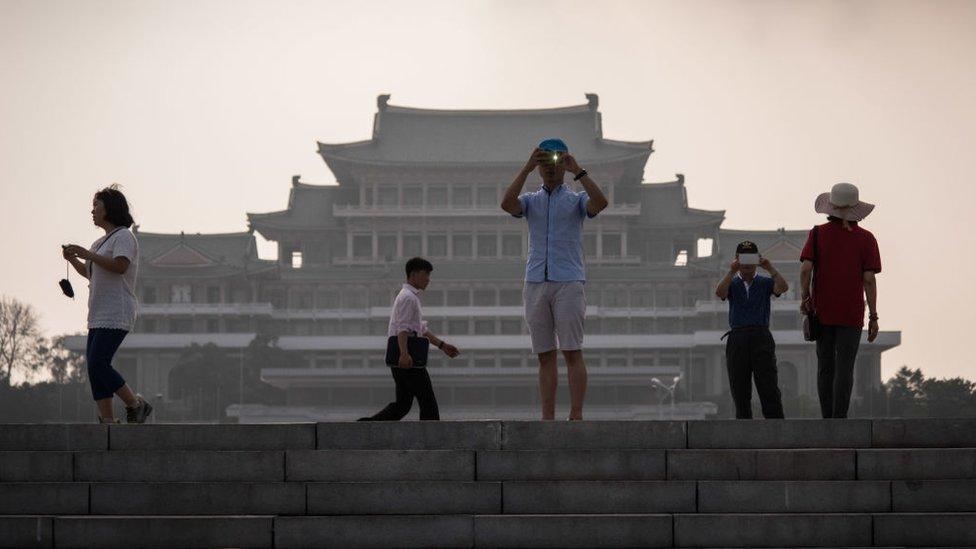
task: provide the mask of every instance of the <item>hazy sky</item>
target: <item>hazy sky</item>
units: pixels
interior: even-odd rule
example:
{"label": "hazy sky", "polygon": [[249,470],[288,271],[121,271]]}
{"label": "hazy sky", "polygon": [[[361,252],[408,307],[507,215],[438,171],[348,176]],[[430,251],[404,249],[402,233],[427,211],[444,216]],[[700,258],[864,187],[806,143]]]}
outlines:
{"label": "hazy sky", "polygon": [[692,207],[727,210],[726,228],[807,228],[820,221],[811,208],[815,196],[837,181],[853,181],[878,209],[864,225],[878,236],[885,268],[879,280],[881,327],[903,331],[903,346],[884,355],[884,376],[906,363],[931,375],[976,377],[971,339],[976,318],[974,208],[976,164],[976,2],[686,2],[478,2],[30,1],[0,0],[0,291],[37,306],[48,334],[83,331],[86,292],[73,302],[62,297],[55,283],[65,273],[59,243],[89,243],[99,235],[88,217],[92,192],[113,181],[123,184],[143,231],[227,232],[246,229],[245,213],[283,209],[293,173],[312,183],[335,181],[315,151],[315,141],[342,142],[369,138],[377,93],[392,93],[392,104],[438,108],[505,108],[550,107],[584,103],[584,92],[599,93],[607,138],[656,141],[645,179],[662,182],[684,172]]}

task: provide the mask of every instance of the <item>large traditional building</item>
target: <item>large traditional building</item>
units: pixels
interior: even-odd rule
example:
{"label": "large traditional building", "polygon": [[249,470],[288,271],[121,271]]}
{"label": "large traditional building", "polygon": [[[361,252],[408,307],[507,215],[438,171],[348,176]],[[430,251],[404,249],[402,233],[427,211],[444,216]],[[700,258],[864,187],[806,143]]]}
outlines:
{"label": "large traditional building", "polygon": [[[258,333],[277,335],[279,347],[297,352],[293,367],[262,370],[265,382],[287,390],[287,406],[241,405],[228,410],[243,421],[353,418],[382,406],[392,398],[392,381],[382,358],[390,304],[404,278],[403,263],[412,256],[426,256],[434,265],[433,282],[422,298],[431,330],[457,345],[463,354],[452,361],[435,352],[430,369],[444,418],[537,418],[537,369],[524,322],[521,296],[527,245],[527,224],[500,211],[500,197],[537,142],[546,137],[561,137],[609,198],[609,208],[585,224],[584,247],[587,265],[585,358],[590,371],[586,410],[589,418],[703,417],[717,412],[716,404],[728,400],[722,334],[727,330],[727,306],[715,298],[712,291],[740,240],[753,239],[795,287],[805,230],[742,231],[722,229],[724,212],[689,208],[683,175],[662,183],[642,182],[653,142],[624,142],[604,138],[596,94],[579,106],[532,110],[432,110],[393,106],[381,95],[370,141],[317,146],[339,185],[309,185],[294,176],[286,210],[248,214],[250,232],[219,235],[165,235],[140,232],[141,264],[139,291],[142,304],[137,330],[127,338],[118,357],[123,370],[145,391],[166,400],[171,383],[168,377],[181,348],[195,341],[240,350]],[[816,399],[816,360],[813,346],[802,340],[795,288],[774,304],[772,327],[778,346],[780,381],[785,396]],[[879,383],[881,352],[899,344],[900,332],[884,332],[873,344],[863,343],[856,368],[855,400]],[[259,260],[252,231],[278,244],[278,261]],[[668,386],[678,377],[674,406],[653,378]],[[563,377],[559,400],[564,408],[567,395]],[[540,184],[531,176],[526,191]]]}

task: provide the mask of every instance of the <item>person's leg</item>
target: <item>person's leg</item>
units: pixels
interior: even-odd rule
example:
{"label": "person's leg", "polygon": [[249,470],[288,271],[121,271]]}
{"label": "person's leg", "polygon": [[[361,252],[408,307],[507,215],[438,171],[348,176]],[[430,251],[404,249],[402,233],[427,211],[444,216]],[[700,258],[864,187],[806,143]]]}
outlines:
{"label": "person's leg", "polygon": [[407,375],[403,374],[409,370],[396,367],[390,367],[391,374],[395,383],[395,401],[390,403],[383,409],[372,416],[361,418],[362,421],[397,421],[406,416],[412,405],[413,395],[408,386]]}
{"label": "person's leg", "polygon": [[849,327],[843,326],[836,329],[835,347],[836,351],[835,360],[835,371],[833,389],[833,418],[847,418],[853,383],[853,373],[862,332],[862,327]]}
{"label": "person's leg", "polygon": [[575,351],[564,351],[563,353],[567,366],[571,406],[569,417],[570,420],[582,420],[583,404],[587,387],[587,373],[581,349]]}
{"label": "person's leg", "polygon": [[420,416],[420,420],[439,420],[439,410],[429,374],[426,368],[418,368],[411,372],[411,388],[417,399],[419,407]]}
{"label": "person's leg", "polygon": [[124,402],[127,407],[134,407],[140,404],[140,401],[136,395],[126,383],[114,393]]}
{"label": "person's leg", "polygon": [[734,332],[729,334],[726,344],[726,359],[730,390],[736,413],[736,419],[752,419],[751,403],[752,383],[749,357],[748,334],[744,332]]}
{"label": "person's leg", "polygon": [[760,399],[763,414],[764,418],[784,418],[784,413],[781,394],[778,384],[778,376],[775,352],[775,342],[769,330],[757,331],[750,334],[752,340],[750,345],[752,369],[756,387],[756,391]]}
{"label": "person's leg", "polygon": [[567,366],[571,405],[569,420],[581,420],[585,395],[587,387],[587,374],[582,352],[583,345],[585,313],[586,308],[584,286],[582,282],[559,283],[553,301],[554,325],[559,348],[563,353]]}
{"label": "person's leg", "polygon": [[835,361],[836,355],[835,346],[836,326],[823,325],[816,343],[816,351],[818,360],[817,381],[818,394],[823,419],[833,417]]}
{"label": "person's leg", "polygon": [[114,421],[114,412],[112,408],[112,398],[114,393],[126,384],[121,376],[111,365],[114,355],[121,344],[127,332],[123,330],[106,329],[96,328],[89,331],[86,353],[86,361],[93,398],[96,402],[100,418],[110,421]]}
{"label": "person's leg", "polygon": [[558,381],[556,366],[556,342],[553,313],[548,293],[551,283],[530,283],[526,282],[523,294],[525,309],[525,320],[530,334],[533,352],[538,356],[539,364],[539,380],[542,420],[554,420],[556,390]]}
{"label": "person's leg", "polygon": [[556,392],[558,384],[557,359],[557,352],[553,350],[547,352],[538,354],[539,364],[539,376],[540,396],[543,420],[553,420],[555,415],[555,408]]}

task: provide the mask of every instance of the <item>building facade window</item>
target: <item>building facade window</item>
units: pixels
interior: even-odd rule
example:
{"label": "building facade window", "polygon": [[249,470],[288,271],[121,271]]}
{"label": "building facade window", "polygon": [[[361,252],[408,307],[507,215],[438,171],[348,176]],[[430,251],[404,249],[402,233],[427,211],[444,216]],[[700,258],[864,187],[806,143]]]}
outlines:
{"label": "building facade window", "polygon": [[157,292],[156,287],[151,286],[147,286],[142,289],[142,302],[146,304],[151,304],[156,303],[157,299]]}
{"label": "building facade window", "polygon": [[405,233],[403,237],[403,257],[410,258],[422,255],[422,235],[418,233]]}
{"label": "building facade window", "polygon": [[502,237],[502,255],[509,258],[522,257],[523,255],[523,238],[521,234],[504,234]]}
{"label": "building facade window", "polygon": [[499,206],[500,202],[497,189],[492,186],[479,186],[477,190],[478,193],[477,198],[477,205],[482,208],[495,207]]}
{"label": "building facade window", "polygon": [[497,235],[493,233],[482,233],[477,235],[477,254],[479,258],[493,258],[497,257],[498,248]]}
{"label": "building facade window", "polygon": [[464,186],[454,186],[452,189],[452,197],[451,202],[453,207],[460,208],[470,208],[472,204],[472,191],[470,187]]}
{"label": "building facade window", "polygon": [[472,235],[468,234],[452,234],[452,249],[453,257],[460,258],[464,258],[471,257],[473,252]]}
{"label": "building facade window", "polygon": [[215,304],[221,302],[221,288],[218,286],[207,286],[207,303]]}
{"label": "building facade window", "polygon": [[437,209],[446,208],[448,201],[448,194],[447,187],[443,186],[430,186],[427,191],[427,204],[432,209]]}
{"label": "building facade window", "polygon": [[372,257],[372,234],[359,234],[353,235],[352,242],[353,249],[352,252],[354,258],[368,258]]}
{"label": "building facade window", "polygon": [[470,297],[470,291],[465,289],[466,290],[447,290],[447,306],[471,306]]}
{"label": "building facade window", "polygon": [[602,236],[602,248],[601,252],[603,257],[617,258],[622,256],[622,241],[621,234],[617,233],[604,233]]}
{"label": "building facade window", "polygon": [[397,257],[397,234],[379,234],[377,238],[378,250],[378,258],[384,260],[389,261]]}
{"label": "building facade window", "polygon": [[189,285],[174,285],[171,289],[171,303],[192,303],[192,287]]}
{"label": "building facade window", "polygon": [[496,306],[495,290],[491,289],[479,289],[473,291],[474,306]]}
{"label": "building facade window", "polygon": [[447,234],[429,234],[428,238],[427,255],[430,257],[441,258],[447,256]]}

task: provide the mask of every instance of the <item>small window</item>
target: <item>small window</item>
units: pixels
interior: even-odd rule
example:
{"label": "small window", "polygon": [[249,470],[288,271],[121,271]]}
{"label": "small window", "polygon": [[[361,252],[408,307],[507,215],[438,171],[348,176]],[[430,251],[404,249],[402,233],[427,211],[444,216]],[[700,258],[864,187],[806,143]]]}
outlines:
{"label": "small window", "polygon": [[477,235],[477,244],[478,252],[477,254],[479,258],[493,258],[497,256],[498,247],[497,242],[497,236],[493,233],[486,233]]}
{"label": "small window", "polygon": [[409,258],[420,256],[422,253],[422,236],[418,233],[408,233],[403,235],[403,256]]}
{"label": "small window", "polygon": [[468,320],[465,319],[461,320],[448,320],[448,335],[467,335],[469,330],[468,329]]}
{"label": "small window", "polygon": [[386,261],[390,261],[397,257],[397,235],[393,234],[380,234],[378,237],[378,254],[379,258]]}
{"label": "small window", "polygon": [[481,289],[477,290],[474,290],[474,306],[496,306],[495,297],[495,290],[489,289]]}
{"label": "small window", "polygon": [[340,299],[339,292],[334,290],[319,290],[316,294],[316,302],[317,308],[324,309],[338,309],[340,305]]}
{"label": "small window", "polygon": [[455,186],[452,190],[452,205],[461,208],[470,208],[472,204],[472,191],[470,187],[462,186]]}
{"label": "small window", "polygon": [[468,234],[456,234],[452,236],[453,257],[471,257],[473,252],[472,235]]}
{"label": "small window", "polygon": [[447,234],[432,234],[428,236],[427,255],[431,257],[447,257]]}
{"label": "small window", "polygon": [[470,297],[470,292],[467,290],[447,290],[447,306],[471,306]]}
{"label": "small window", "polygon": [[602,234],[602,256],[614,258],[622,256],[622,239],[621,234],[609,233]]}
{"label": "small window", "polygon": [[416,209],[422,205],[423,201],[422,187],[413,185],[403,187],[403,203],[406,208]]}
{"label": "small window", "polygon": [[502,238],[502,254],[506,257],[522,257],[523,253],[522,248],[523,238],[521,234],[505,234]]}
{"label": "small window", "polygon": [[291,268],[296,269],[301,269],[303,262],[302,251],[294,251],[291,253],[290,262]]}
{"label": "small window", "polygon": [[515,319],[502,319],[501,322],[500,330],[502,334],[507,335],[517,335],[522,333],[522,324],[521,320]]}
{"label": "small window", "polygon": [[482,187],[478,187],[478,207],[487,207],[498,206],[500,202],[498,198],[498,190],[494,187],[480,186]]}
{"label": "small window", "polygon": [[142,291],[142,302],[147,304],[151,304],[156,303],[157,297],[156,287],[148,286],[150,287],[144,287]]}
{"label": "small window", "polygon": [[422,294],[422,303],[427,306],[439,307],[444,305],[444,291],[428,290]]}
{"label": "small window", "polygon": [[710,257],[713,253],[713,245],[714,241],[710,238],[703,238],[697,240],[697,257],[703,258]]}
{"label": "small window", "polygon": [[515,289],[503,289],[499,291],[500,305],[505,306],[518,306],[522,304],[522,294],[521,290]]}
{"label": "small window", "polygon": [[674,266],[681,267],[687,266],[688,260],[688,250],[680,250],[677,255],[675,259]]}
{"label": "small window", "polygon": [[475,335],[495,335],[495,320],[475,320]]}
{"label": "small window", "polygon": [[220,333],[220,323],[218,319],[207,319],[207,333]]}
{"label": "small window", "polygon": [[372,257],[372,235],[366,234],[361,235],[353,235],[353,257],[358,258],[367,258]]}
{"label": "small window", "polygon": [[447,206],[447,188],[442,186],[433,186],[428,188],[427,193],[427,203],[432,208],[442,208]]}
{"label": "small window", "polygon": [[212,304],[221,302],[221,290],[219,286],[209,286],[207,289],[207,302]]}
{"label": "small window", "polygon": [[583,238],[583,251],[586,256],[596,256],[597,252],[597,235],[592,233],[584,233]]}
{"label": "small window", "polygon": [[191,285],[172,285],[171,302],[176,303],[191,303],[192,301]]}

